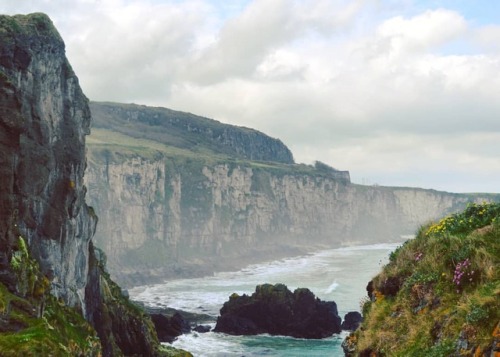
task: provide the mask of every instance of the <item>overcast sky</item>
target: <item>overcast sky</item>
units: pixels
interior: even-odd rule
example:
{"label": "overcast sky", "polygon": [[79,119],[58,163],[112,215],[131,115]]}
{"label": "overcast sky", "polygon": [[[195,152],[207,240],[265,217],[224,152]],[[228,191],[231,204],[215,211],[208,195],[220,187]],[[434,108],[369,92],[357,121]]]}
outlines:
{"label": "overcast sky", "polygon": [[293,152],[296,162],[310,163],[319,160],[351,173],[352,181],[358,183],[431,188],[454,192],[500,192],[500,1],[488,0],[192,0],[0,0],[0,13],[12,14],[42,11],[51,17],[66,42],[67,55],[75,70],[85,93],[91,100],[125,102],[168,107],[216,119],[222,122],[254,128],[283,141]]}

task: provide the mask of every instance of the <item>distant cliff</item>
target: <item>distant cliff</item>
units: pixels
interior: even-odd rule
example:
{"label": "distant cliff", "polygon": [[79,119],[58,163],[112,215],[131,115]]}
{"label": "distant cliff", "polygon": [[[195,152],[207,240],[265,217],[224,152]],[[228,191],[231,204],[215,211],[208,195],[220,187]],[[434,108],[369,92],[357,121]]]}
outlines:
{"label": "distant cliff", "polygon": [[284,163],[293,163],[293,157],[291,152],[280,140],[271,138],[264,134],[253,129],[229,125],[210,119],[183,112],[162,108],[149,107],[131,104],[107,103],[92,102],[91,107],[94,117],[94,128],[110,129],[137,138],[146,138],[175,147],[192,150],[194,152],[230,155],[236,158],[261,161],[272,161]]}
{"label": "distant cliff", "polygon": [[343,244],[401,241],[401,235],[412,234],[418,225],[463,207],[468,201],[486,198],[420,189],[351,185],[348,172],[335,170],[320,163],[315,166],[248,161],[225,157],[194,155],[189,151],[173,151],[170,146],[161,146],[145,139],[134,139],[110,130],[94,130],[89,139],[89,166],[86,180],[89,190],[89,198],[99,215],[102,223],[96,232],[96,244],[107,251],[111,272],[121,280],[134,285],[168,277],[207,273],[211,271],[238,267],[249,262],[296,254],[315,249]]}
{"label": "distant cliff", "polygon": [[[87,99],[82,92],[76,76],[66,58],[64,42],[48,17],[42,13],[29,15],[0,16],[0,308],[0,347],[2,356],[35,355],[100,355],[109,356],[138,354],[152,356],[162,354],[152,323],[121,294],[121,290],[110,279],[105,271],[103,255],[94,249],[91,241],[97,222],[97,216],[85,202],[86,189],[82,180],[86,166],[85,149],[85,137],[90,131],[91,116]],[[81,318],[86,317],[92,328]]]}

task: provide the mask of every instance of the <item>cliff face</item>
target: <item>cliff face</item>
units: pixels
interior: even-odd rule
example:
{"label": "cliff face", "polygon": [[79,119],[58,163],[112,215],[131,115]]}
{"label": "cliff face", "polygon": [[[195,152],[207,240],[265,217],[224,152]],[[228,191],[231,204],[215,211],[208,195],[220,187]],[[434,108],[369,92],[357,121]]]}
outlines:
{"label": "cliff face", "polygon": [[293,163],[293,157],[291,152],[280,140],[271,138],[257,130],[229,125],[210,119],[183,112],[176,111],[165,108],[156,108],[130,104],[106,103],[91,102],[91,108],[94,119],[94,127],[112,129],[118,132],[137,138],[146,138],[180,148],[185,148],[198,152],[210,152],[214,154],[222,154],[243,159],[265,161],[272,161],[284,163]]}
{"label": "cliff face", "polygon": [[[97,222],[95,212],[85,204],[86,189],[83,182],[86,165],[85,150],[85,137],[89,132],[91,117],[88,103],[66,58],[64,43],[48,17],[42,13],[29,15],[0,16],[0,285],[2,305],[0,330],[15,332],[23,343],[29,343],[30,353],[60,353],[64,355],[100,355],[109,356],[137,354],[152,356],[162,354],[151,322],[121,294],[121,290],[110,280],[91,243]],[[17,355],[4,348],[14,346],[10,336],[2,336],[0,343],[2,355]],[[100,342],[96,342],[94,330],[81,320],[83,315],[97,331]],[[22,319],[12,315],[20,306],[27,317]],[[32,325],[36,326],[35,333],[28,328]],[[62,301],[67,307],[62,308],[58,301]]]}
{"label": "cliff face", "polygon": [[400,241],[403,234],[412,234],[419,225],[463,206],[472,198],[468,196],[422,189],[363,186],[349,184],[348,173],[334,172],[330,176],[315,172],[301,172],[294,166],[282,168],[253,166],[249,164],[209,164],[198,161],[163,158],[148,160],[137,156],[117,161],[96,160],[98,148],[90,146],[92,160],[87,175],[90,200],[98,212],[102,223],[96,232],[96,243],[108,253],[112,273],[120,277],[139,271],[149,278],[157,274],[161,278],[171,275],[186,273],[183,269],[189,266],[208,270],[222,268],[251,260],[259,255],[264,258],[295,253],[323,246],[335,246],[342,243],[364,243]]}
{"label": "cliff face", "polygon": [[[4,268],[11,254],[12,240],[12,225],[16,225],[27,240],[31,253],[39,263],[43,273],[52,279],[51,292],[61,298],[69,305],[84,308],[84,291],[87,280],[88,245],[93,234],[97,220],[85,203],[84,199],[86,190],[83,184],[85,165],[85,135],[89,134],[90,116],[87,100],[79,87],[77,79],[65,57],[64,43],[47,17],[39,13],[29,16],[1,17],[0,78],[1,83],[0,106],[0,176],[1,188],[0,221],[1,256]],[[9,283],[9,277],[4,281]]]}

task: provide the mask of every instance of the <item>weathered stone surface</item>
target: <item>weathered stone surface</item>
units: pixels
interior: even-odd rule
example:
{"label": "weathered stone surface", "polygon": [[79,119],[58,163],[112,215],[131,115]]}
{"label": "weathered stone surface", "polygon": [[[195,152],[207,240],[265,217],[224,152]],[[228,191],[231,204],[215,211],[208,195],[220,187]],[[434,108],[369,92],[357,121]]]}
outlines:
{"label": "weathered stone surface", "polygon": [[335,333],[340,333],[341,320],[338,314],[335,302],[325,302],[315,298],[314,294],[307,289],[297,289],[292,293],[284,284],[264,284],[256,287],[255,293],[250,296],[245,295],[241,296],[232,295],[222,308],[214,331],[237,335],[251,335],[265,333],[273,335],[285,335],[300,338],[312,338],[316,339],[328,337]]}
{"label": "weathered stone surface", "polygon": [[85,166],[85,135],[89,134],[91,117],[87,99],[83,94],[78,84],[78,80],[66,58],[64,43],[47,16],[43,14],[33,14],[26,16],[0,16],[0,168],[0,217],[1,255],[9,257],[12,237],[12,225],[16,225],[28,242],[32,255],[37,259],[44,274],[52,278],[51,292],[69,305],[84,308],[84,292],[87,281],[89,242],[94,232],[97,220],[84,201],[86,190],[83,181]]}
{"label": "weathered stone surface", "polygon": [[82,180],[86,166],[85,149],[85,136],[89,134],[91,118],[87,100],[78,84],[78,80],[65,56],[64,43],[48,17],[38,13],[30,15],[0,16],[0,280],[10,291],[22,296],[28,291],[16,278],[12,264],[13,251],[19,251],[20,234],[27,242],[30,255],[37,263],[52,295],[79,311],[95,328],[103,345],[103,356],[138,355],[161,356],[160,346],[150,320],[124,297],[119,294],[121,290],[109,278],[91,243],[98,217],[85,202],[86,189]]}
{"label": "weathered stone surface", "polygon": [[461,207],[472,198],[466,195],[419,189],[352,185],[336,177],[290,172],[273,172],[243,164],[194,164],[187,161],[175,161],[166,157],[150,158],[122,155],[118,161],[118,151],[107,161],[99,158],[98,146],[89,148],[90,156],[95,158],[89,164],[86,179],[89,190],[89,199],[103,223],[97,227],[96,242],[108,255],[111,274],[134,285],[162,279],[166,277],[195,275],[230,268],[238,268],[247,263],[289,255],[296,255],[322,247],[334,247],[340,244],[401,241],[401,234],[412,234],[419,225]]}

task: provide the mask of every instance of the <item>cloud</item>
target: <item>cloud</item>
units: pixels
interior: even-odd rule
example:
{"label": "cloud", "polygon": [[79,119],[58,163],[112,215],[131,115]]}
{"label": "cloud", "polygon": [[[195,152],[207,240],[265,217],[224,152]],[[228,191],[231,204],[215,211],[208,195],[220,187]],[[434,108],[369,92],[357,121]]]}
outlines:
{"label": "cloud", "polygon": [[[108,100],[164,106],[213,118],[233,124],[255,128],[280,139],[290,146],[298,162],[311,162],[318,159],[341,169],[350,169],[352,177],[382,184],[417,185],[451,190],[498,191],[498,185],[489,177],[500,177],[499,161],[494,154],[499,152],[500,104],[496,96],[500,89],[500,23],[484,25],[452,2],[442,2],[447,8],[432,8],[433,2],[358,0],[242,0],[231,2],[204,0],[77,0],[26,1],[0,3],[0,11],[6,13],[44,11],[52,17],[66,42],[68,55],[86,93],[92,100]],[[487,2],[479,2],[476,6],[487,6]]]}
{"label": "cloud", "polygon": [[500,25],[489,25],[481,28],[477,30],[474,34],[479,44],[485,51],[489,53],[493,53],[499,55],[500,53]]}
{"label": "cloud", "polygon": [[318,31],[323,34],[329,34],[338,28],[346,25],[355,15],[360,8],[361,1],[353,2],[340,8],[332,6],[332,1],[262,0],[255,0],[248,5],[240,15],[227,21],[218,34],[216,41],[206,48],[201,49],[198,54],[187,63],[185,74],[187,80],[207,85],[235,77],[252,77],[265,61],[269,61],[269,57],[276,56],[276,52],[284,46],[291,45],[313,31]]}

